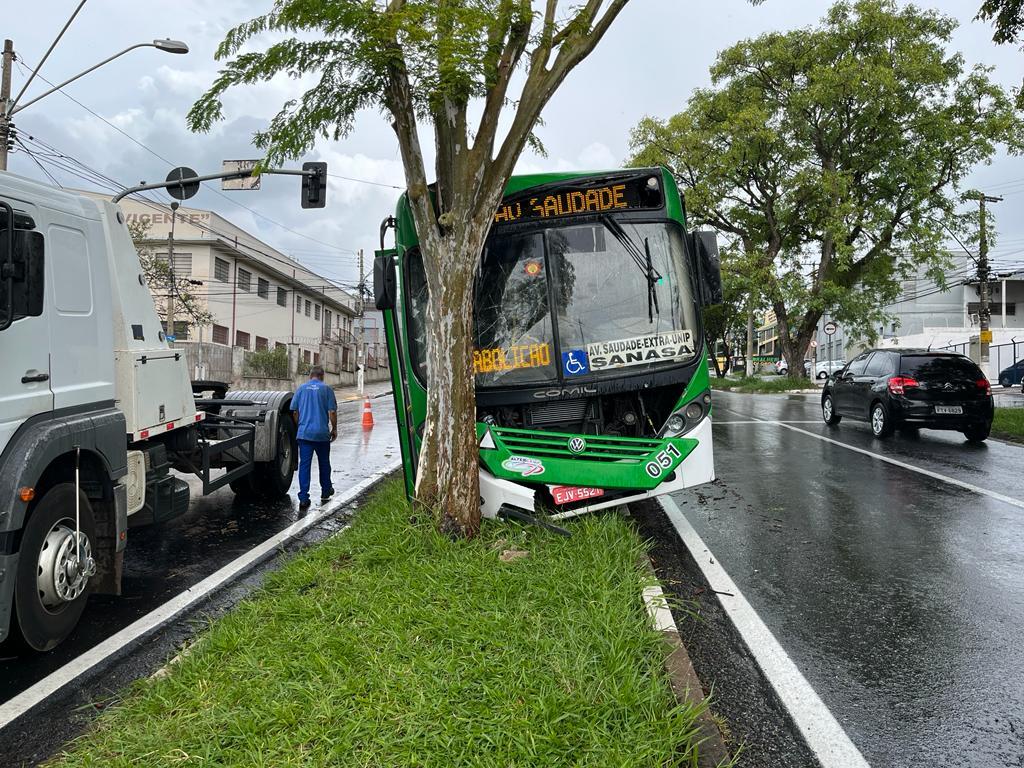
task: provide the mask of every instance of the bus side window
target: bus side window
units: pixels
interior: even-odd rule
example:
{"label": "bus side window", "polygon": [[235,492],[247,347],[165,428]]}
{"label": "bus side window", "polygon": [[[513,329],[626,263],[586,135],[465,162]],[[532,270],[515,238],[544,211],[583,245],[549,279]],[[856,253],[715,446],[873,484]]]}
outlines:
{"label": "bus side window", "polygon": [[408,344],[410,352],[410,362],[425,383],[427,374],[427,362],[425,321],[427,308],[427,283],[419,249],[413,249],[405,254],[405,269],[409,290],[409,305],[407,313],[408,331]]}

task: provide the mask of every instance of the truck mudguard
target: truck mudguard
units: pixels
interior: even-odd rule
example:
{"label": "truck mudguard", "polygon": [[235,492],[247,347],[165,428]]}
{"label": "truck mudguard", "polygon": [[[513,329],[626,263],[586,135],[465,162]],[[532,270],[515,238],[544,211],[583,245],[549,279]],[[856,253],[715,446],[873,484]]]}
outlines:
{"label": "truck mudguard", "polygon": [[19,530],[23,524],[28,504],[17,499],[17,490],[22,487],[33,487],[53,460],[79,446],[83,452],[90,452],[101,459],[111,481],[115,482],[127,474],[126,422],[123,414],[109,401],[48,412],[34,416],[21,425],[0,456],[0,533]]}

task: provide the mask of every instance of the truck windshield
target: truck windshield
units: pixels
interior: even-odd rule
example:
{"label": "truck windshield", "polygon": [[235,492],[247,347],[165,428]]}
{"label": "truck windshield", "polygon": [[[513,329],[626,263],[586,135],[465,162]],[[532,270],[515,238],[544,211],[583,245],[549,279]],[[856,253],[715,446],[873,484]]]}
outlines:
{"label": "truck windshield", "polygon": [[[645,372],[653,366],[687,363],[700,352],[699,325],[682,230],[670,222],[639,223],[621,222],[613,229],[605,223],[553,227],[524,234],[490,236],[476,281],[473,365],[478,388],[542,384],[570,378]],[[418,253],[406,261],[410,303],[410,341],[412,362],[425,379],[425,337],[426,283]]]}

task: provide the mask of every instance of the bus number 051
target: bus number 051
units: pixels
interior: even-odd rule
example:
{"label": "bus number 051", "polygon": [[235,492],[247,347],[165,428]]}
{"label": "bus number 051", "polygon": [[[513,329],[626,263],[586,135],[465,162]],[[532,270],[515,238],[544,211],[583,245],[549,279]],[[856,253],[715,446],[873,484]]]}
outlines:
{"label": "bus number 051", "polygon": [[657,478],[661,476],[665,470],[669,469],[673,463],[673,459],[677,459],[681,458],[681,454],[677,448],[673,445],[669,444],[666,449],[659,452],[655,460],[648,462],[645,468],[648,475],[653,478]]}

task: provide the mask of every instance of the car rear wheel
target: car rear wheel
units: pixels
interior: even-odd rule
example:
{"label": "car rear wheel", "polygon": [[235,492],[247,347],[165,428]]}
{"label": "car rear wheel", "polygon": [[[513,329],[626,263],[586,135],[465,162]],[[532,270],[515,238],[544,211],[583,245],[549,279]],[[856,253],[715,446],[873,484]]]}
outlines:
{"label": "car rear wheel", "polygon": [[1002,377],[999,381],[1000,385],[1006,388],[1012,387],[1012,380],[1008,377]]}
{"label": "car rear wheel", "polygon": [[870,422],[873,435],[878,438],[885,438],[890,436],[893,431],[893,426],[884,406],[881,402],[876,402],[872,406],[870,414]]}
{"label": "car rear wheel", "polygon": [[985,441],[989,436],[991,428],[991,423],[983,423],[981,424],[973,425],[964,430],[963,433],[968,441],[974,443],[979,443]]}
{"label": "car rear wheel", "polygon": [[825,379],[828,377],[828,373],[826,371],[822,371],[817,374],[816,378],[819,379]]}
{"label": "car rear wheel", "polygon": [[833,399],[831,395],[826,395],[822,401],[822,414],[824,422],[828,425],[833,426],[839,424],[842,417],[835,410]]}

